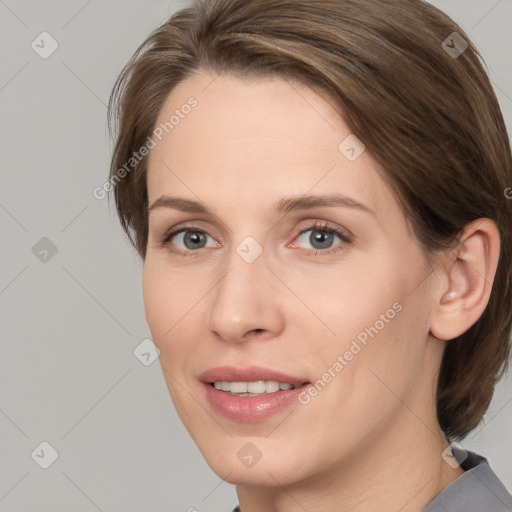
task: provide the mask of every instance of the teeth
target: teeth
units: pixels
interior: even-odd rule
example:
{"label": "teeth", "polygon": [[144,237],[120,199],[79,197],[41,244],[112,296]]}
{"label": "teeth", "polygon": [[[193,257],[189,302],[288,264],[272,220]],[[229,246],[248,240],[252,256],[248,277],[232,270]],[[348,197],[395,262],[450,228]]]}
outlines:
{"label": "teeth", "polygon": [[280,386],[278,382],[274,381],[270,381],[266,382],[266,392],[269,393],[275,392],[279,390],[280,388]]}
{"label": "teeth", "polygon": [[266,390],[266,385],[265,381],[258,381],[256,382],[251,382],[247,383],[247,392],[250,393],[264,393]]}
{"label": "teeth", "polygon": [[294,385],[287,383],[280,383],[276,381],[261,381],[245,382],[238,382],[216,381],[214,383],[214,387],[219,390],[242,396],[257,396],[266,393],[273,393],[282,390],[289,390],[294,388]]}
{"label": "teeth", "polygon": [[246,382],[233,382],[229,384],[230,387],[229,391],[233,393],[247,393],[248,391],[248,387]]}

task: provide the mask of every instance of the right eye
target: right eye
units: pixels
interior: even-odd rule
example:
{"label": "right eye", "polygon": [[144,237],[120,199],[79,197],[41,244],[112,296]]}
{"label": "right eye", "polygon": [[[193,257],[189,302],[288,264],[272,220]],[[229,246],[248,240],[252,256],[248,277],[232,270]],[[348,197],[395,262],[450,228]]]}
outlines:
{"label": "right eye", "polygon": [[[171,252],[179,253],[186,257],[188,251],[196,252],[199,250],[207,247],[208,238],[214,239],[203,230],[192,226],[186,226],[166,234],[160,244],[163,246],[167,246]],[[216,241],[212,247],[220,246]],[[173,248],[178,246],[178,250]]]}

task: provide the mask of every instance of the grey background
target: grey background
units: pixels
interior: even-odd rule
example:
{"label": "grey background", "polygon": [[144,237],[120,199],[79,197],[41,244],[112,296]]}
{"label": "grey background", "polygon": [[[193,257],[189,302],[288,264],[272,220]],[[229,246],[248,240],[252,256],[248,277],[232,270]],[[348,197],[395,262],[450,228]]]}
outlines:
{"label": "grey background", "polygon": [[[208,468],[174,411],[158,361],[146,368],[132,352],[150,334],[144,316],[141,286],[142,265],[124,237],[111,204],[93,197],[92,190],[106,181],[111,149],[106,130],[106,103],[115,78],[140,42],[172,13],[187,2],[165,1],[45,1],[0,0],[1,27],[0,126],[1,181],[0,190],[1,255],[0,268],[1,355],[0,360],[0,511],[187,511],[191,506],[200,511],[230,511],[237,501],[233,486],[222,481]],[[468,32],[485,58],[510,131],[512,116],[512,67],[510,63],[512,0],[437,0],[433,3],[447,12]],[[483,424],[462,445],[485,455],[508,489],[512,492],[512,379],[510,375],[499,387]],[[60,44],[48,59],[43,59],[30,47],[33,40],[45,30]],[[48,441],[60,455],[48,469],[42,469],[30,455],[44,441]],[[58,248],[55,256],[50,251],[43,263],[32,250],[46,236]]]}

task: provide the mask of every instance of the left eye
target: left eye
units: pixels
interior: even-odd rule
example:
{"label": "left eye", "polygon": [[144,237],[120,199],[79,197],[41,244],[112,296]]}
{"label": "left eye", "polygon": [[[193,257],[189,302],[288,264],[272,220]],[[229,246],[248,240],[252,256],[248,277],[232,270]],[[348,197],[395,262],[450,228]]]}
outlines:
{"label": "left eye", "polygon": [[320,251],[333,248],[333,243],[338,239],[340,243],[344,241],[346,237],[336,231],[336,230],[328,228],[317,228],[311,229],[311,228],[301,232],[297,240],[303,244],[308,242],[313,250],[320,250]]}

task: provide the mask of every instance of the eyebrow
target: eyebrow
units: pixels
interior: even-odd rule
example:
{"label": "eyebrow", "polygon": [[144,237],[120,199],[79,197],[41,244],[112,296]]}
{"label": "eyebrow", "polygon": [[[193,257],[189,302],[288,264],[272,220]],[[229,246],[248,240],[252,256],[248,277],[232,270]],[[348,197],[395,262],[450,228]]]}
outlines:
{"label": "eyebrow", "polygon": [[[323,195],[315,195],[295,197],[282,197],[275,203],[274,210],[275,213],[286,213],[294,211],[307,210],[319,207],[341,207],[355,209],[369,214],[375,217],[375,213],[365,205],[349,197],[338,194],[325,194]],[[200,202],[180,197],[175,197],[163,195],[153,202],[151,206],[147,207],[147,212],[162,208],[168,208],[187,213],[206,214],[214,214],[210,209]]]}

